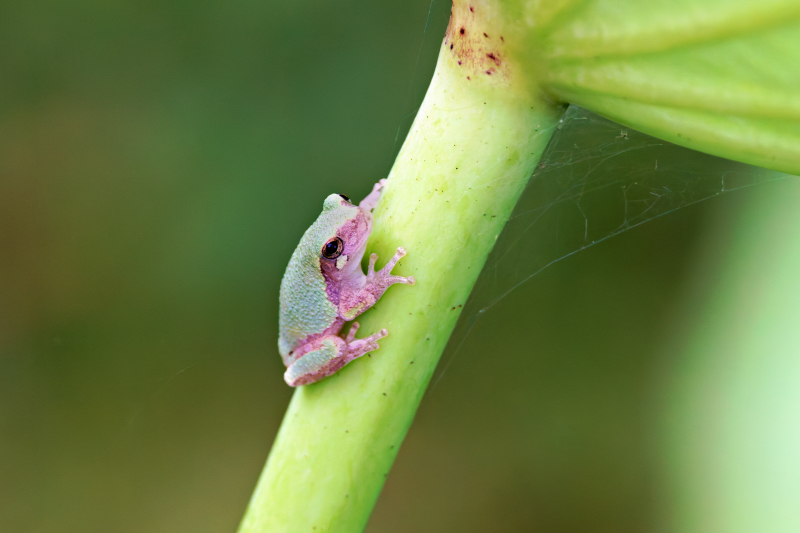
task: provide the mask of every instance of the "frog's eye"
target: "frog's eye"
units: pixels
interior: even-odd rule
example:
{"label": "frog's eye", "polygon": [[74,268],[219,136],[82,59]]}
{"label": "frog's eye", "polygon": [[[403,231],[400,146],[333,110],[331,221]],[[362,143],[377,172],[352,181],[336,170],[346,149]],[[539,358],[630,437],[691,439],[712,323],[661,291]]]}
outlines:
{"label": "frog's eye", "polygon": [[348,202],[351,202],[350,198],[347,196],[343,194],[339,193],[339,196]]}
{"label": "frog's eye", "polygon": [[322,249],[322,257],[329,259],[335,259],[339,257],[342,253],[344,248],[344,243],[340,238],[336,237],[327,242]]}

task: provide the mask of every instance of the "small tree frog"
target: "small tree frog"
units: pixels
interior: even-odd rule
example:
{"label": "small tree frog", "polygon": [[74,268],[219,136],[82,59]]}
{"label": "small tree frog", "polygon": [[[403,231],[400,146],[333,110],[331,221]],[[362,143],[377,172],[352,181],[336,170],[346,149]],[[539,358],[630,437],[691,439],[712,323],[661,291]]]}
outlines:
{"label": "small tree frog", "polygon": [[403,248],[398,248],[395,254],[380,271],[375,272],[376,254],[370,256],[367,275],[362,272],[361,262],[373,224],[373,211],[387,182],[384,178],[376,184],[370,194],[356,206],[342,194],[332,194],[325,199],[321,215],[305,233],[291,258],[280,287],[279,350],[287,369],[283,377],[288,385],[295,386],[310,384],[331,375],[356,358],[379,348],[377,341],[389,333],[383,329],[362,339],[354,339],[360,324],[354,321],[345,339],[339,335],[344,323],[352,320],[376,303],[390,285],[397,283],[415,284],[414,277],[393,276],[390,271],[406,253]]}

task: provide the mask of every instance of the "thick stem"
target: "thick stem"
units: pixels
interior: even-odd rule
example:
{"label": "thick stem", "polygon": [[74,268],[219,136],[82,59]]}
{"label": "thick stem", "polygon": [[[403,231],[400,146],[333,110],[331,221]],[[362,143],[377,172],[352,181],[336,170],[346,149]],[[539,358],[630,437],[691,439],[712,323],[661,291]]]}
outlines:
{"label": "thick stem", "polygon": [[[387,191],[376,211],[375,229],[367,253],[378,252],[381,266],[400,245],[409,252],[394,271],[399,275],[417,277],[415,287],[395,286],[360,321],[364,335],[387,327],[390,335],[381,341],[381,348],[321,382],[297,389],[240,528],[240,533],[317,531],[356,532],[364,528],[431,376],[481,268],[553,132],[563,109],[541,101],[505,52],[498,28],[485,21],[467,20],[455,13],[428,93],[391,172]],[[497,50],[479,48],[460,33],[463,25],[483,40],[494,33]],[[487,62],[497,67],[484,68]]]}

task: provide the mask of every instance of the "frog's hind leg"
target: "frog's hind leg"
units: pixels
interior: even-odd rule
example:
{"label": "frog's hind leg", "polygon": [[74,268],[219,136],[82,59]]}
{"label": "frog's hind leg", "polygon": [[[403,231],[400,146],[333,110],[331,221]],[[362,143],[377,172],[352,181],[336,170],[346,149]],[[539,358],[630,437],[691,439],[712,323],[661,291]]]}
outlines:
{"label": "frog's hind leg", "polygon": [[359,327],[358,323],[354,321],[345,341],[347,345],[347,352],[345,357],[349,358],[349,362],[371,351],[377,350],[379,346],[377,343],[378,340],[388,335],[388,331],[383,329],[363,339],[354,340],[355,334]]}
{"label": "frog's hind leg", "polygon": [[363,339],[354,340],[355,333],[358,329],[358,324],[354,323],[345,341],[336,335],[329,335],[314,341],[314,348],[306,353],[289,366],[284,374],[284,378],[287,384],[293,387],[313,383],[331,375],[353,360],[369,352],[379,349],[377,341],[387,335],[387,331],[383,329]]}
{"label": "frog's hind leg", "polygon": [[345,364],[343,356],[347,350],[347,346],[343,339],[334,335],[328,335],[313,341],[313,347],[290,365],[283,376],[289,386],[298,386],[315,382],[335,372]]}

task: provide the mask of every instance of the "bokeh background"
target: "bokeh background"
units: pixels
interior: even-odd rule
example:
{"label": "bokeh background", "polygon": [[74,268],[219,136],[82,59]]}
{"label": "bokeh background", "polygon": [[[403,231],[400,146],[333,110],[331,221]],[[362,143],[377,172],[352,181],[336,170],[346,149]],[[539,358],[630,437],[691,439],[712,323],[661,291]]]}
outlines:
{"label": "bokeh background", "polygon": [[[0,4],[0,532],[231,532],[240,520],[291,395],[276,348],[278,283],[292,250],[330,192],[342,192],[359,199],[389,170],[430,79],[450,2],[293,1],[111,2],[35,0]],[[447,371],[437,373],[371,519],[368,532],[516,531],[557,532],[642,532],[657,529],[664,516],[656,420],[671,336],[680,330],[687,291],[704,291],[695,273],[698,258],[708,258],[729,239],[730,221],[753,195],[780,194],[785,184],[772,183],[694,204],[608,240],[547,268],[484,313],[460,348],[446,353]]]}

